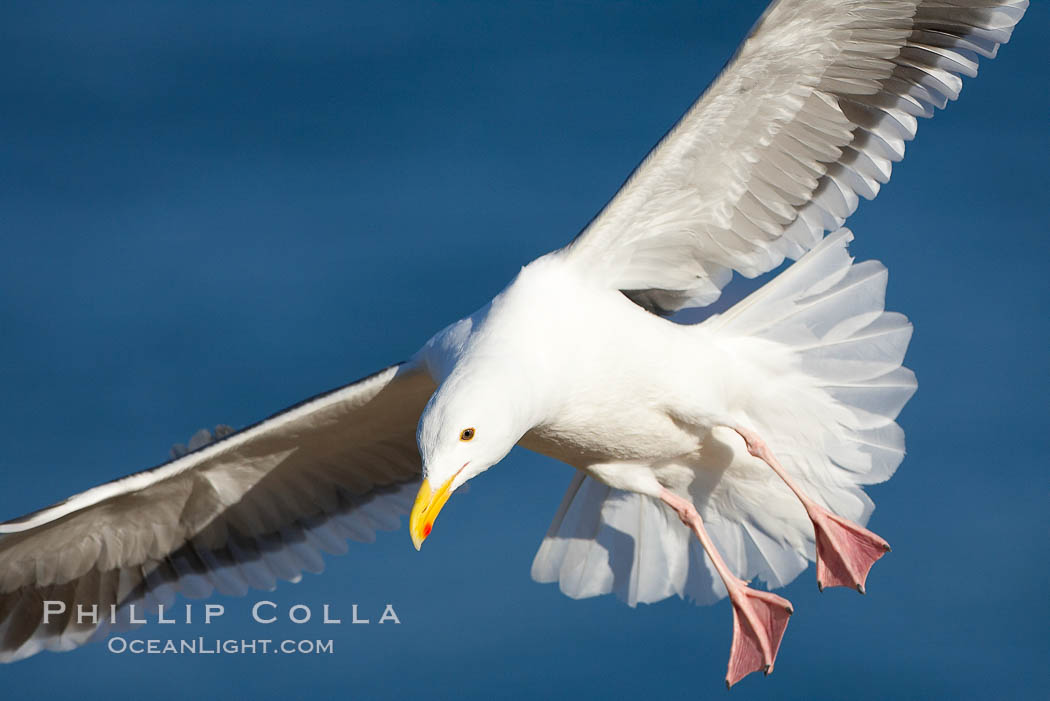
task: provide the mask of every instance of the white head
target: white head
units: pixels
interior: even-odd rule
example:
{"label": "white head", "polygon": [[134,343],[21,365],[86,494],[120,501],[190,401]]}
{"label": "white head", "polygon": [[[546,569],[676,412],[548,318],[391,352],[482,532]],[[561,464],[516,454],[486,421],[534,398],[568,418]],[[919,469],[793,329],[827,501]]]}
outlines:
{"label": "white head", "polygon": [[424,410],[417,431],[417,443],[422,457],[424,478],[410,517],[410,531],[417,550],[430,532],[436,517],[452,492],[470,479],[502,460],[530,427],[524,392],[511,390],[508,373],[480,373],[475,370],[471,372],[453,372],[435,393]]}

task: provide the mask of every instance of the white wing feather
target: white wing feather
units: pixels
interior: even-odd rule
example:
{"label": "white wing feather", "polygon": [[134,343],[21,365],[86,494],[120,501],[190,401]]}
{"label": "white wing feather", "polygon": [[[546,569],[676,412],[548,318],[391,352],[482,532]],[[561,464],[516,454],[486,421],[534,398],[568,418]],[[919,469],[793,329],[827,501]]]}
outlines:
{"label": "white wing feather", "polygon": [[[377,529],[397,529],[400,515],[409,511],[422,469],[414,435],[419,416],[435,387],[432,378],[418,367],[402,364],[311,399],[244,430],[198,447],[212,436],[196,435],[187,454],[177,445],[172,462],[94,488],[41,511],[0,524],[0,663],[24,658],[43,649],[66,650],[107,633],[110,605],[120,610],[117,626],[127,627],[129,604],[139,603],[139,612],[170,602],[177,593],[196,598],[218,591],[241,596],[250,588],[272,589],[278,579],[297,581],[303,571],[319,572],[323,567],[322,552],[345,553],[347,540],[372,541]],[[100,607],[102,624],[75,619],[76,605]],[[63,601],[66,612],[43,623],[43,601]]]}
{"label": "white wing feather", "polygon": [[1027,0],[778,0],[766,11],[727,68],[644,160],[609,204],[563,252],[646,308],[663,313],[714,301],[735,270],[752,278],[813,247],[827,231],[836,230],[857,207],[859,195],[871,200],[890,177],[892,163],[903,158],[905,142],[915,137],[918,117],[929,117],[959,95],[963,76],[976,76],[978,56],[993,58],[1000,44],[1005,43],[1028,5]]}

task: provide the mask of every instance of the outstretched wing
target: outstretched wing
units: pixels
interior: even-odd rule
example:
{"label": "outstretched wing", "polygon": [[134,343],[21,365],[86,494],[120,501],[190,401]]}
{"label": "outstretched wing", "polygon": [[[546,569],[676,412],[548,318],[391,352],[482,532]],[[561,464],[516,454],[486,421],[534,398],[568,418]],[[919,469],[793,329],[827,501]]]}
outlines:
{"label": "outstretched wing", "polygon": [[778,0],[768,8],[725,70],[638,167],[614,198],[564,252],[645,307],[660,314],[715,301],[734,270],[751,277],[773,269],[787,257],[796,258],[822,238],[824,232],[837,229],[858,205],[858,196],[873,199],[916,132],[918,117],[929,117],[959,95],[963,76],[976,76],[979,56],[993,58],[1024,13],[1028,0]]}
{"label": "outstretched wing", "polygon": [[[53,506],[0,525],[0,662],[21,659],[44,649],[68,650],[106,632],[112,610],[126,611],[129,603],[169,603],[176,593],[199,598],[215,590],[241,596],[250,588],[272,589],[277,579],[297,580],[303,571],[321,571],[321,551],[343,553],[346,539],[372,541],[377,529],[397,529],[400,515],[409,511],[422,468],[415,440],[417,421],[436,385],[426,371],[407,364],[393,366],[364,379],[306,401],[242,431],[224,437],[158,467],[101,485]],[[64,603],[64,612],[44,618],[44,601]],[[78,604],[88,614],[78,621]],[[89,615],[97,610],[99,625]]]}

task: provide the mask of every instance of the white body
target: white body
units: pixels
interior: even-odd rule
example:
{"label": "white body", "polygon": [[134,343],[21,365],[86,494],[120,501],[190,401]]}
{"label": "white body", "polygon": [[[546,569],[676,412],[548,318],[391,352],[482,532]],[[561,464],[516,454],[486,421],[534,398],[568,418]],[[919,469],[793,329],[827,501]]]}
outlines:
{"label": "white body", "polygon": [[[834,234],[776,280],[723,315],[685,326],[646,312],[617,291],[604,289],[555,253],[531,263],[490,305],[436,335],[419,354],[439,385],[466,366],[487,379],[469,391],[508,397],[526,431],[518,443],[580,469],[533,569],[540,581],[559,581],[568,595],[584,596],[616,590],[631,604],[679,594],[707,601],[722,595],[717,578],[696,574],[708,565],[674,515],[655,500],[663,486],[693,501],[725,549],[728,562],[742,575],[780,586],[794,578],[814,555],[812,527],[799,501],[763,462],[749,454],[742,440],[729,426],[745,426],[766,437],[794,478],[829,509],[863,523],[873,507],[858,485],[885,480],[903,457],[903,435],[892,420],[915,388],[914,377],[899,366],[911,332],[905,318],[881,311],[886,269],[874,262],[853,267],[845,249],[849,232]],[[604,528],[626,537],[619,553],[596,535]],[[660,537],[643,544],[646,521]],[[586,526],[563,522],[568,512]],[[477,473],[466,470],[454,488]]]}
{"label": "white body", "polygon": [[[726,379],[775,370],[758,368],[762,351],[775,356],[777,346],[754,339],[719,336],[703,325],[680,325],[645,311],[617,292],[592,283],[576,274],[554,255],[539,259],[523,269],[495,301],[466,322],[475,329],[466,344],[452,349],[457,361],[468,348],[485,356],[510,347],[517,349],[513,378],[533,388],[541,404],[533,408],[535,425],[521,440],[521,445],[587,471],[612,486],[657,496],[661,484],[684,489],[693,479],[675,465],[698,460],[702,442],[717,421],[747,401],[748,383]],[[445,353],[441,336],[427,346],[427,354]],[[429,360],[428,368],[451,367],[444,357],[439,361]],[[647,469],[632,472],[627,466],[637,464]],[[785,353],[778,369],[788,369]],[[435,373],[438,384],[448,375]],[[456,326],[441,333],[456,333]],[[658,470],[663,479],[653,479]]]}

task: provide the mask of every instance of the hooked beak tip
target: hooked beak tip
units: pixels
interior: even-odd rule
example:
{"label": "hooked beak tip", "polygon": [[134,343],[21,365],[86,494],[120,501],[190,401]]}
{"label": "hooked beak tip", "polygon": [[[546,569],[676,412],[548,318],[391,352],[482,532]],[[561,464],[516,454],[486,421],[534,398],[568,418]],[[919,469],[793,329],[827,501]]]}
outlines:
{"label": "hooked beak tip", "polygon": [[435,492],[431,487],[428,480],[424,479],[421,485],[410,518],[409,529],[414,546],[418,552],[421,548],[422,544],[431,533],[434,519],[440,511],[448,497],[452,480],[450,479]]}

